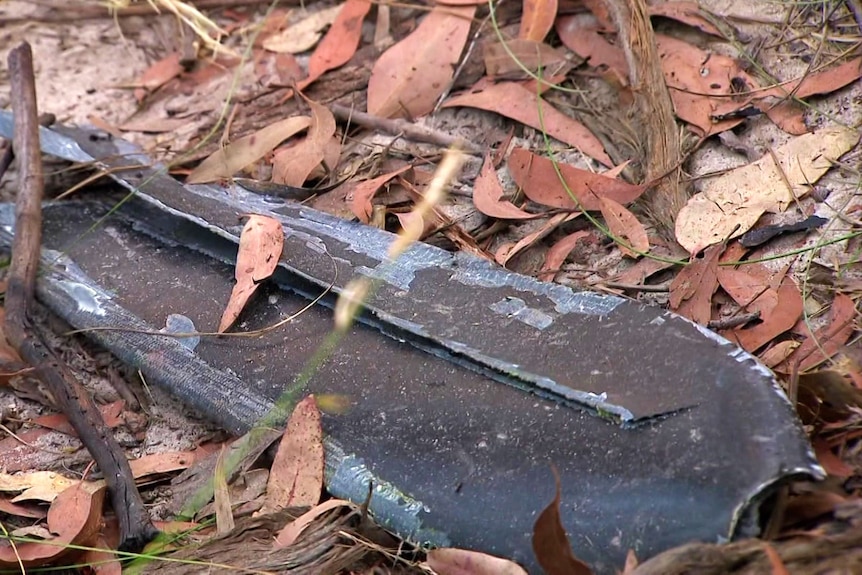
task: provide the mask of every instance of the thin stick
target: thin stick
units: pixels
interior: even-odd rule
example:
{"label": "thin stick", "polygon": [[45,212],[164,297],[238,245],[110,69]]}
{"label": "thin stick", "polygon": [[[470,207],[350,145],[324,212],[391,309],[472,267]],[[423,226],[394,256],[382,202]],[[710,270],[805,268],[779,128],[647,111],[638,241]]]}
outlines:
{"label": "thin stick", "polygon": [[81,440],[101,469],[111,494],[112,502],[120,527],[120,549],[139,551],[157,532],[138,493],[128,461],[86,390],[71,371],[46,344],[39,325],[29,319],[36,308],[34,297],[41,242],[41,203],[44,190],[32,55],[29,44],[24,42],[11,50],[8,57],[11,85],[11,98],[14,114],[14,134],[13,145],[19,168],[19,185],[16,206],[16,225],[6,298],[5,330],[10,343],[25,361],[32,365],[36,374],[71,423]]}
{"label": "thin stick", "polygon": [[331,104],[330,109],[336,118],[343,121],[348,121],[367,128],[377,130],[394,135],[402,135],[405,139],[437,145],[448,148],[456,146],[469,153],[481,155],[485,152],[482,147],[470,142],[466,142],[453,136],[416,125],[403,120],[395,120],[374,116],[337,104]]}

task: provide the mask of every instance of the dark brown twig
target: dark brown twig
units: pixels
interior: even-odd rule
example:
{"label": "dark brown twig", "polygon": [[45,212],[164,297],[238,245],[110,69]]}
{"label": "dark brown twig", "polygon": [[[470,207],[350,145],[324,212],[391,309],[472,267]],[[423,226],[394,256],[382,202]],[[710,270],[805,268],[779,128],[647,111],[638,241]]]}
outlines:
{"label": "dark brown twig", "polygon": [[419,126],[403,120],[397,120],[378,117],[337,104],[331,104],[330,108],[333,114],[337,119],[367,128],[381,131],[393,135],[401,135],[406,139],[417,142],[422,142],[445,147],[458,146],[466,152],[480,155],[485,152],[482,147],[470,142],[466,142],[456,137]]}
{"label": "dark brown twig", "polygon": [[19,168],[19,184],[16,205],[16,226],[6,298],[5,330],[10,343],[30,365],[68,419],[104,475],[120,527],[120,549],[139,551],[157,533],[138,493],[128,461],[85,389],[70,370],[47,345],[37,323],[30,320],[35,307],[34,297],[41,242],[41,203],[44,190],[32,55],[29,44],[24,42],[11,50],[8,57],[14,118],[14,134],[13,145]]}
{"label": "dark brown twig", "polygon": [[759,310],[754,312],[746,313],[716,320],[712,320],[707,323],[707,328],[715,331],[735,328],[743,326],[752,321],[760,319],[760,314]]}

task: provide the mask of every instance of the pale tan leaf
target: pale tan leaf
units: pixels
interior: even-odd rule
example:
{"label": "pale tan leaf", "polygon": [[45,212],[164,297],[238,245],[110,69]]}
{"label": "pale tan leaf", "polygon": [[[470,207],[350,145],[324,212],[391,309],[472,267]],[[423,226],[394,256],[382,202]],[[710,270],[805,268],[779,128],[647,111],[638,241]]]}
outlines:
{"label": "pale tan leaf", "polygon": [[295,24],[276,34],[270,36],[263,41],[263,47],[272,52],[297,54],[309,50],[316,45],[321,36],[324,29],[334,22],[341,8],[341,4],[321,10],[310,15]]}
{"label": "pale tan leaf", "polygon": [[336,130],[336,121],[329,109],[319,103],[306,99],[311,109],[311,121],[306,138],[296,145],[276,153],[273,159],[273,169],[272,182],[297,187],[302,186],[310,174],[324,159],[326,151]]}
{"label": "pale tan leaf", "polygon": [[427,564],[439,575],[528,575],[524,569],[512,561],[469,550],[453,548],[438,548],[427,552]]}
{"label": "pale tan leaf", "polygon": [[222,534],[228,533],[234,529],[235,523],[232,512],[230,495],[227,480],[227,473],[225,467],[225,456],[226,450],[223,444],[213,472],[214,507],[215,509],[217,533]]}
{"label": "pale tan leaf", "polygon": [[273,150],[282,142],[308,127],[311,123],[311,118],[304,116],[299,116],[285,119],[274,123],[252,134],[245,136],[218,150],[204,160],[187,178],[186,183],[205,183],[225,178],[229,178],[247,166],[260,159]]}
{"label": "pale tan leaf", "polygon": [[289,507],[315,506],[319,501],[322,493],[324,477],[324,454],[321,419],[314,395],[309,395],[297,404],[289,419],[271,468],[264,505],[261,513],[268,513]]}
{"label": "pale tan leaf", "polygon": [[272,218],[254,214],[250,216],[241,233],[235,275],[237,282],[234,287],[228,303],[220,321],[218,330],[221,334],[232,325],[257,287],[259,282],[271,276],[277,265],[283,249],[284,233],[280,222]]}
{"label": "pale tan leaf", "polygon": [[438,99],[448,87],[454,76],[454,70],[467,41],[473,16],[476,10],[475,6],[455,7],[445,7],[435,6],[412,33],[382,54],[375,63],[368,85],[368,113],[383,117],[417,117],[430,113]]}
{"label": "pale tan leaf", "polygon": [[647,233],[644,227],[638,220],[635,215],[619,203],[609,198],[601,197],[599,199],[601,212],[609,228],[613,235],[624,240],[628,246],[618,242],[619,248],[623,254],[636,259],[643,253],[648,252],[650,247]]}
{"label": "pale tan leaf", "polygon": [[43,471],[37,471],[13,475],[0,472],[0,491],[7,492],[21,492],[18,496],[12,499],[13,502],[36,500],[51,502],[57,495],[71,486],[77,484],[78,480],[69,479],[55,472]]}
{"label": "pale tan leaf", "polygon": [[[757,161],[705,182],[703,191],[692,197],[679,213],[675,228],[677,241],[691,253],[696,253],[705,247],[743,234],[750,229],[764,213],[782,211],[797,198],[804,196],[812,185],[831,168],[833,162],[859,142],[859,130],[838,127],[825,129],[794,138],[773,151],[781,166],[776,166],[771,153]],[[788,189],[788,181],[793,189]]]}
{"label": "pale tan leaf", "polygon": [[508,261],[513,257],[522,251],[548,235],[562,223],[573,219],[581,214],[576,212],[574,213],[562,213],[556,214],[535,231],[527,235],[514,244],[505,244],[499,247],[495,254],[495,261],[500,265],[505,267]]}

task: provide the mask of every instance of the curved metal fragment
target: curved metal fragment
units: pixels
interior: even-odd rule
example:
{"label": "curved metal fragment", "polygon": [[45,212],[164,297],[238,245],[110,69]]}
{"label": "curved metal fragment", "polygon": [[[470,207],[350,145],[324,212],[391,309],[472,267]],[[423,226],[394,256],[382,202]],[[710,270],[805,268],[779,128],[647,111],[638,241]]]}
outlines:
{"label": "curved metal fragment", "polygon": [[[575,291],[511,273],[474,258],[418,244],[394,264],[385,260],[391,234],[237,188],[182,185],[156,170],[138,165],[113,177],[136,195],[92,233],[75,240],[108,210],[96,204],[56,206],[47,211],[46,240],[53,249],[65,249],[81,270],[67,263],[42,275],[39,297],[76,327],[103,325],[163,326],[168,314],[184,314],[202,330],[216,325],[231,287],[240,213],[264,213],[283,221],[287,244],[275,279],[243,317],[250,328],[265,326],[298,310],[333,279],[333,260],[338,270],[336,293],[355,273],[382,278],[382,286],[369,303],[367,314],[310,384],[311,391],[344,394],[354,399],[347,414],[326,418],[328,489],[336,495],[363,502],[370,480],[375,490],[371,507],[379,521],[414,541],[462,546],[511,557],[536,570],[530,544],[532,522],[555,492],[549,464],[557,465],[563,481],[562,516],[576,554],[602,573],[619,569],[629,548],[643,558],[689,540],[711,541],[758,533],[758,507],[783,480],[822,475],[790,406],[768,370],[740,348],[676,315],[617,298]],[[128,362],[149,371],[148,376],[234,432],[251,425],[292,380],[331,327],[330,311],[320,306],[260,340],[202,340],[193,352],[171,338],[123,332],[94,332],[94,336]],[[45,130],[42,145],[48,153],[80,161],[95,156],[107,166],[147,162],[124,143],[73,130],[64,134]],[[0,209],[0,238],[8,242],[12,210]],[[0,114],[0,135],[8,133],[8,115]]]}

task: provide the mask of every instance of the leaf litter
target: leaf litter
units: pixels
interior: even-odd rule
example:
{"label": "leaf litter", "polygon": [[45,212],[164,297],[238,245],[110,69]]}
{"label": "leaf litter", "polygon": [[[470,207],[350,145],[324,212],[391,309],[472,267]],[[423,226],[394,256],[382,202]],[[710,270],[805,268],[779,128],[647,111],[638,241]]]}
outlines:
{"label": "leaf litter", "polygon": [[[453,36],[423,29],[424,51],[435,66],[428,76],[398,71],[394,98],[368,91],[369,108],[414,120],[432,111],[439,98],[454,90],[445,105],[471,108],[470,100],[484,104],[474,107],[492,111],[538,130],[543,122],[555,140],[548,151],[527,132],[516,137],[516,145],[499,177],[484,163],[473,186],[473,206],[493,223],[506,225],[515,235],[492,237],[498,258],[509,264],[512,257],[542,243],[541,237],[554,238],[544,257],[539,277],[567,281],[571,276],[565,264],[572,250],[609,250],[594,240],[595,230],[575,213],[554,212],[586,209],[601,217],[616,237],[654,237],[648,218],[633,205],[649,186],[628,172],[624,181],[615,175],[593,173],[590,164],[577,163],[559,147],[560,143],[575,147],[607,168],[620,163],[586,124],[573,130],[575,120],[555,108],[560,101],[552,95],[538,97],[536,87],[510,81],[518,72],[494,36],[483,48],[487,76],[496,76],[497,83],[474,81],[452,88],[462,78],[456,69],[470,50],[470,37],[463,24]],[[770,212],[804,206],[808,211],[798,215],[808,217],[816,206],[802,194],[816,185],[817,176],[807,171],[796,180],[792,165],[782,165],[777,181],[773,172],[768,198],[752,198],[750,203],[720,196],[727,213],[702,220],[699,232],[684,227],[681,242],[690,253],[706,248],[706,256],[681,269],[667,294],[681,311],[703,323],[730,309],[729,314],[757,311],[760,319],[721,333],[756,353],[781,371],[810,370],[825,364],[836,367],[854,343],[857,292],[851,290],[852,283],[834,283],[839,292],[824,294],[792,278],[787,265],[729,264],[747,258],[769,257],[785,238],[770,239],[756,255],[741,249],[739,242],[729,241],[724,256],[719,256],[721,243],[768,219]],[[785,101],[789,93],[798,98],[830,93],[859,79],[860,58],[841,61],[837,58],[806,67],[806,73],[782,74],[787,80],[774,86],[761,86],[742,59],[724,56],[727,51],[711,49],[720,35],[704,11],[691,2],[670,2],[651,6],[651,14],[684,23],[711,37],[692,44],[670,36],[658,36],[666,78],[677,114],[699,136],[756,124],[749,114],[763,113],[789,134],[807,130],[799,105]],[[607,80],[625,101],[628,75],[618,39],[612,44],[614,26],[602,2],[584,2],[590,13],[560,16],[554,2],[524,2],[522,18],[517,22],[520,39],[512,40],[509,46],[534,73],[556,64],[559,53],[571,62],[572,56],[552,38],[544,45],[552,26],[569,50],[589,59],[566,78],[571,79],[585,72]],[[306,77],[300,80],[293,60],[274,61],[257,72],[262,75],[285,69],[276,82],[260,82],[269,89],[298,80],[300,89],[332,86],[324,81],[354,69],[351,63],[361,61],[361,24],[370,10],[370,2],[350,0],[332,10],[335,19],[309,58]],[[285,137],[283,128],[248,141],[200,165],[190,181],[227,179],[244,170],[256,169],[261,159],[279,165],[270,155],[286,140],[309,128],[313,120],[306,119],[307,124]],[[164,63],[154,65],[146,81],[142,71],[135,77],[149,89],[145,106],[171,96],[181,82],[185,90],[205,86],[225,70],[212,66],[203,73],[187,74],[173,65],[174,56],[169,54]],[[325,176],[320,167],[338,168],[334,131],[328,138],[315,138],[310,128],[307,136],[292,147],[317,142],[298,168],[281,168],[279,177],[292,182]],[[342,190],[331,192],[356,209],[355,217],[370,219],[375,206],[371,202],[382,186],[398,177],[391,169],[382,175],[373,163],[358,197]],[[603,270],[604,278],[622,278],[640,285],[673,277],[669,263],[647,258],[620,269]],[[391,49],[409,62],[423,23],[436,20],[456,28],[439,7],[416,18],[417,27],[390,28],[397,41]],[[819,456],[836,473],[849,473],[839,448],[848,440],[834,437],[830,443],[815,442]],[[237,134],[244,136],[300,116],[261,116],[263,125],[244,124]],[[379,77],[403,64],[391,56],[362,63]],[[558,178],[548,153],[561,158],[560,169],[579,202],[573,202]],[[345,96],[336,92],[309,96],[321,104]],[[760,202],[768,206],[756,217],[739,215]],[[830,311],[817,318],[804,311],[816,303]],[[446,0],[445,4],[464,7],[485,4],[468,0]],[[848,425],[853,412],[845,411],[831,425]],[[517,207],[506,197],[517,197],[522,191],[528,200]],[[242,98],[246,110],[255,109],[254,95]],[[535,114],[517,107],[521,100],[531,103]],[[822,385],[810,393],[822,397],[829,393]],[[737,182],[753,189],[752,180],[741,177]],[[109,117],[107,125],[125,125],[124,121]],[[828,228],[809,235],[828,238]],[[833,402],[839,405],[852,402],[844,395]],[[853,382],[852,367],[841,379]],[[673,256],[656,245],[652,252]],[[318,160],[324,140],[326,160]],[[823,153],[818,160],[839,158]],[[833,164],[825,162],[819,169],[830,170]],[[468,238],[476,230],[462,227]],[[542,104],[542,122],[538,118],[538,104]],[[505,149],[494,152],[502,158],[507,155]],[[780,146],[772,151],[782,159]],[[479,557],[474,565],[488,563]],[[761,159],[767,166],[772,156]],[[478,83],[483,91],[470,89]]]}

